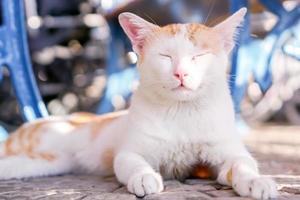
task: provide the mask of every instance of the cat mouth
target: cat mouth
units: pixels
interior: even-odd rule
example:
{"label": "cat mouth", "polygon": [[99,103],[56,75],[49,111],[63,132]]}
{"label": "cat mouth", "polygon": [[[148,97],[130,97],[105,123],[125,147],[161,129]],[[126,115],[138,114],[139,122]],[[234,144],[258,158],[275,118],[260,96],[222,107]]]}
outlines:
{"label": "cat mouth", "polygon": [[171,90],[173,91],[193,91],[191,89],[187,87],[182,83],[180,84],[176,87]]}

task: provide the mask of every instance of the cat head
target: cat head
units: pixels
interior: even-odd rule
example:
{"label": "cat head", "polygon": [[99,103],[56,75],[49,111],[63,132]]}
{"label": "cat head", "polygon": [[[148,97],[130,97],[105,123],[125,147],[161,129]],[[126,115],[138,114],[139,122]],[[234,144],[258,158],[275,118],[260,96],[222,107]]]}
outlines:
{"label": "cat head", "polygon": [[[161,27],[151,23],[131,13],[123,13],[119,15],[119,21],[121,26],[131,41],[133,49],[137,54],[139,58],[138,63],[138,68],[140,75],[140,88],[155,98],[160,97],[180,101],[187,101],[192,100],[200,96],[203,92],[211,87],[216,83],[226,79],[226,68],[229,54],[233,48],[235,43],[235,35],[239,26],[243,20],[246,13],[246,8],[242,8],[224,21],[213,27],[208,27],[202,24],[191,23],[189,24],[172,24]],[[225,80],[223,84],[227,84]]]}

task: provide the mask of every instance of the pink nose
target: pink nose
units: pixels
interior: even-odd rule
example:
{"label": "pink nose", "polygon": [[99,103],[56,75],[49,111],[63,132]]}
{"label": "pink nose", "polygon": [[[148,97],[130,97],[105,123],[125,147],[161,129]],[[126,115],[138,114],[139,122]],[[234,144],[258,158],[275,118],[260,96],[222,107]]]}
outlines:
{"label": "pink nose", "polygon": [[183,71],[176,71],[174,74],[174,75],[178,80],[183,81],[184,78],[188,76],[188,73],[187,73]]}

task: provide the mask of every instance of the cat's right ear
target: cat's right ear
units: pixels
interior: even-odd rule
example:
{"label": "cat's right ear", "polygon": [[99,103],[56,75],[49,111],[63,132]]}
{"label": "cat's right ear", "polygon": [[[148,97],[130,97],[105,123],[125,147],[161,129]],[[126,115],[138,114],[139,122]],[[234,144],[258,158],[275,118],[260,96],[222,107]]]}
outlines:
{"label": "cat's right ear", "polygon": [[215,30],[221,35],[222,35],[222,39],[224,43],[224,46],[225,50],[229,53],[233,48],[235,44],[235,40],[238,34],[238,29],[241,25],[247,12],[247,10],[244,6],[244,8],[242,8],[236,12],[224,21],[214,27]]}
{"label": "cat's right ear", "polygon": [[149,35],[157,26],[149,22],[134,14],[127,12],[119,14],[119,22],[124,31],[129,38],[132,44],[133,48],[133,49],[137,54],[141,54],[147,35]]}

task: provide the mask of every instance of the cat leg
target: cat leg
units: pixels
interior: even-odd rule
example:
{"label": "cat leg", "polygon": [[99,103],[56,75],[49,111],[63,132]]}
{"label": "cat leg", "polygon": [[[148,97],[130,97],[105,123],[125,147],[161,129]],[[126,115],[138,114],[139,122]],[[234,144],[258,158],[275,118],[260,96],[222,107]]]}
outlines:
{"label": "cat leg", "polygon": [[114,162],[114,169],[117,179],[123,184],[127,186],[128,191],[134,194],[139,197],[142,197],[149,194],[158,193],[163,190],[163,182],[162,178],[160,174],[154,171],[154,170],[146,160],[141,156],[135,153],[127,152],[122,152],[116,155]]}
{"label": "cat leg", "polygon": [[271,178],[264,177],[259,174],[257,164],[255,160],[250,156],[247,151],[244,156],[240,153],[247,150],[243,149],[237,150],[236,148],[235,151],[231,151],[230,156],[225,156],[224,162],[218,167],[218,174],[217,181],[221,184],[232,186],[237,193],[242,196],[250,196],[257,199],[265,199],[276,198],[278,192],[277,191],[276,184]]}
{"label": "cat leg", "polygon": [[4,157],[0,158],[0,180],[3,180],[17,178],[17,179],[22,178],[35,177],[52,175],[56,175],[70,172],[72,169],[72,162],[66,156],[56,157],[52,157],[45,154],[43,158],[34,158],[34,159],[24,155],[20,155]]}

